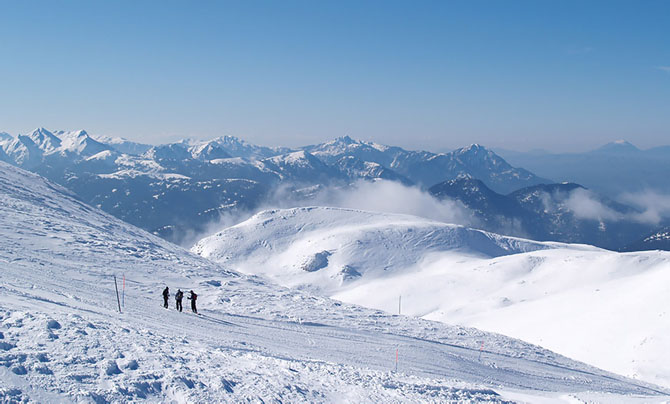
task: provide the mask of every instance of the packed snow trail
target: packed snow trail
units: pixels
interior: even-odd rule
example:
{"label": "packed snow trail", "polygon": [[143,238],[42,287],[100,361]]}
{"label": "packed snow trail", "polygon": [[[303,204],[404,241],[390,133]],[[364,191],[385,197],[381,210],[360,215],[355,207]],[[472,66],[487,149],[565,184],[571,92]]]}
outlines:
{"label": "packed snow trail", "polygon": [[[399,370],[404,373],[423,377],[456,379],[493,386],[501,385],[520,389],[565,390],[575,392],[592,389],[595,385],[606,392],[646,394],[664,392],[648,385],[631,383],[624,386],[621,378],[584,369],[570,369],[563,365],[543,363],[536,359],[513,357],[502,353],[485,351],[479,361],[479,349],[419,337],[396,334],[392,328],[375,331],[308,321],[277,321],[249,315],[220,313],[212,310],[203,310],[203,316],[177,312],[172,306],[167,310],[163,308],[159,283],[152,287],[130,280],[131,287],[126,292],[127,303],[123,314],[116,313],[113,284],[107,275],[107,282],[92,283],[85,275],[80,279],[63,279],[56,270],[50,273],[51,290],[42,290],[27,286],[39,279],[20,276],[31,272],[23,271],[1,287],[3,294],[17,296],[12,306],[28,311],[35,308],[34,301],[51,311],[59,309],[73,312],[82,311],[101,320],[111,316],[116,317],[122,329],[126,323],[166,335],[176,332],[181,338],[218,348],[243,350],[293,360],[323,361],[389,372],[393,368],[395,348],[399,347],[401,354]],[[372,312],[369,316],[382,320],[386,315]],[[79,290],[73,302],[67,295]],[[104,295],[106,302],[95,301]]]}
{"label": "packed snow trail", "polygon": [[[537,397],[560,401],[584,396],[603,402],[661,402],[668,399],[668,392],[656,386],[640,383],[576,362],[539,347],[496,334],[379,312],[284,288],[225,269],[80,203],[64,190],[36,176],[0,163],[0,296],[0,401],[79,402],[113,402],[145,399],[156,402],[431,402],[504,402],[506,397]],[[202,316],[174,311],[174,291],[195,289]],[[126,274],[124,313],[118,311],[113,275],[120,279]],[[171,288],[170,309],[163,309],[161,292],[166,285]],[[393,373],[396,347],[400,350],[399,373]],[[486,350],[479,361],[479,347],[483,340]]]}

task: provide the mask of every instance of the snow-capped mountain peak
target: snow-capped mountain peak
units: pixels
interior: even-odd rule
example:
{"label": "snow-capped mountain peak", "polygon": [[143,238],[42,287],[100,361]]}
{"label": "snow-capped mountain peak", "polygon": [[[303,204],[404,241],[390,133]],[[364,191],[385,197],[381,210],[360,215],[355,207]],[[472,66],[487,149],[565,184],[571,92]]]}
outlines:
{"label": "snow-capped mountain peak", "polygon": [[457,158],[463,161],[473,162],[478,161],[484,163],[490,163],[497,166],[502,165],[503,163],[509,166],[501,157],[485,147],[478,144],[472,144],[470,146],[458,149],[453,153]]}
{"label": "snow-capped mountain peak", "polygon": [[33,141],[37,147],[41,149],[45,153],[51,153],[56,151],[61,145],[61,139],[59,138],[53,133],[44,128],[40,127],[30,132],[25,135]]}
{"label": "snow-capped mountain peak", "polygon": [[61,145],[57,150],[61,152],[70,153],[86,158],[97,154],[103,151],[112,149],[111,147],[100,142],[91,137],[85,130],[79,130],[75,131],[59,131],[54,133],[61,139]]}
{"label": "snow-capped mountain peak", "polygon": [[179,161],[186,160],[192,157],[187,145],[183,143],[171,143],[151,147],[151,148],[141,155],[143,157],[149,159],[160,161],[161,160],[174,160]]}
{"label": "snow-capped mountain peak", "polygon": [[222,159],[231,158],[231,154],[227,153],[223,145],[215,140],[206,142],[202,142],[191,146],[189,149],[193,158],[205,161],[213,160],[218,159]]}
{"label": "snow-capped mountain peak", "polygon": [[637,153],[641,150],[628,141],[621,139],[606,144],[602,146],[595,150],[595,152],[604,153]]}

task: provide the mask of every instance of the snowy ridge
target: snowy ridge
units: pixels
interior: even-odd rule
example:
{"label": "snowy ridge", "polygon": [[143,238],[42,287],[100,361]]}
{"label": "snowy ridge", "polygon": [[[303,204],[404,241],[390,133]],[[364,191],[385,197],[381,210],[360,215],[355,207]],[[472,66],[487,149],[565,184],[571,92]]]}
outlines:
{"label": "snowy ridge", "polygon": [[[0,162],[0,241],[0,291],[11,304],[0,309],[0,401],[77,402],[110,402],[148,400],[156,402],[242,402],[246,401],[317,402],[503,402],[510,399],[565,401],[580,397],[603,402],[663,402],[669,392],[654,386],[625,379],[517,340],[471,329],[386,314],[274,286],[259,279],[243,276],[185,251],[84,204],[67,191],[35,175]],[[200,317],[161,308],[160,293],[165,284],[199,292]],[[123,314],[119,314],[112,278],[116,274],[125,301]],[[396,348],[401,354],[397,373],[391,372]],[[127,284],[122,288],[123,273]]]}
{"label": "snowy ridge", "polygon": [[246,221],[200,241],[191,250],[207,258],[230,265],[246,273],[271,275],[279,283],[287,286],[306,285],[315,286],[322,292],[329,293],[337,290],[348,280],[354,280],[361,276],[367,279],[394,274],[407,269],[430,253],[459,250],[469,255],[491,257],[548,248],[554,244],[517,239],[406,215],[386,214],[339,208],[314,207],[264,211]]}
{"label": "snowy ridge", "polygon": [[670,353],[665,347],[670,346],[670,317],[667,313],[670,306],[670,253],[658,252],[621,254],[584,245],[538,242],[507,237],[414,217],[342,209],[313,207],[308,208],[268,211],[202,240],[193,247],[192,251],[246,273],[263,275],[283,285],[305,289],[347,302],[396,313],[401,295],[403,313],[434,320],[477,327],[530,341],[560,353],[624,375],[670,386]]}

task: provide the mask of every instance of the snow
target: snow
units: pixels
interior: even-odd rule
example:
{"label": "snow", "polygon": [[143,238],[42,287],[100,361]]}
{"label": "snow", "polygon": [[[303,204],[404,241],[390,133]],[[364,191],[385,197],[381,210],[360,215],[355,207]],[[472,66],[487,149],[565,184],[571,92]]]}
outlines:
{"label": "snow", "polygon": [[167,173],[149,172],[149,173],[131,169],[124,169],[113,173],[107,174],[99,174],[98,176],[101,178],[113,179],[134,178],[141,176],[155,179],[160,180],[186,180],[190,178],[181,174],[171,173]]}
{"label": "snow", "polygon": [[670,353],[666,348],[670,343],[670,253],[660,252],[617,253],[584,245],[539,242],[510,238],[415,217],[341,209],[312,207],[308,208],[266,211],[197,243],[192,251],[246,273],[262,275],[282,285],[307,290],[340,300],[394,313],[398,313],[399,295],[402,301],[402,313],[451,324],[472,326],[526,340],[562,354],[629,377],[670,386]]}
{"label": "snow", "polygon": [[297,151],[285,155],[275,156],[266,160],[274,164],[282,166],[282,165],[295,166],[306,167],[310,165],[308,154],[304,151]]}
{"label": "snow", "polygon": [[146,171],[150,172],[163,171],[166,169],[160,165],[160,164],[153,160],[131,155],[123,154],[115,160],[116,164],[122,167],[128,167],[128,169],[132,169]]}
{"label": "snow", "polygon": [[[240,225],[227,229],[196,244],[192,251],[207,258],[226,263],[246,273],[271,275],[275,281],[285,286],[310,285],[318,287],[322,292],[337,291],[341,285],[337,278],[339,271],[346,266],[373,278],[402,271],[422,259],[425,254],[438,251],[449,251],[468,245],[468,253],[475,255],[495,256],[518,252],[549,248],[552,244],[503,237],[489,233],[407,215],[386,214],[339,208],[307,207],[261,212]],[[305,264],[324,252],[328,253],[328,270],[316,272],[305,270]]]}
{"label": "snow", "polygon": [[[146,400],[156,402],[503,402],[508,399],[564,401],[567,396],[606,402],[664,402],[670,392],[645,383],[635,382],[566,358],[539,347],[499,335],[402,316],[394,316],[269,284],[258,278],[245,276],[192,254],[84,204],[66,190],[24,171],[0,162],[0,244],[0,292],[3,297],[0,309],[0,402],[120,402]],[[198,292],[201,316],[162,309],[160,292],[167,283],[173,295],[177,288]],[[118,313],[113,274],[119,283],[123,313]],[[400,358],[397,372],[393,372],[396,348]]]}
{"label": "snow", "polygon": [[61,146],[61,140],[51,132],[43,128],[38,128],[25,135],[29,138],[45,153],[53,153],[57,151]]}
{"label": "snow", "polygon": [[93,161],[98,160],[102,161],[107,160],[116,156],[111,150],[104,150],[87,158],[86,160],[89,161]]}

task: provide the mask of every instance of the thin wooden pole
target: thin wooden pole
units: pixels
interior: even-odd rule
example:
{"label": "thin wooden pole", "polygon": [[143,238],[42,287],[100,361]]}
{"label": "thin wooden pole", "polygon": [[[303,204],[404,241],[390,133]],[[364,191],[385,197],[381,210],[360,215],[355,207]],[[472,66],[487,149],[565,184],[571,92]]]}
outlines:
{"label": "thin wooden pole", "polygon": [[122,312],[121,309],[120,299],[119,296],[117,282],[115,274],[114,276],[114,280],[116,293],[118,308],[120,313]]}

